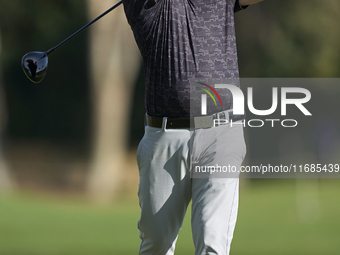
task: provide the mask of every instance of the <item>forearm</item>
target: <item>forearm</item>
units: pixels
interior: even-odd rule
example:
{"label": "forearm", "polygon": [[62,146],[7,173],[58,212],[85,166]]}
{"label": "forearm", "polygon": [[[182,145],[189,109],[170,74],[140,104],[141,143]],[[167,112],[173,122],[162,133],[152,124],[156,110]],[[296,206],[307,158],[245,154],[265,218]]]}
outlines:
{"label": "forearm", "polygon": [[254,4],[259,2],[263,0],[239,0],[240,5],[243,6]]}

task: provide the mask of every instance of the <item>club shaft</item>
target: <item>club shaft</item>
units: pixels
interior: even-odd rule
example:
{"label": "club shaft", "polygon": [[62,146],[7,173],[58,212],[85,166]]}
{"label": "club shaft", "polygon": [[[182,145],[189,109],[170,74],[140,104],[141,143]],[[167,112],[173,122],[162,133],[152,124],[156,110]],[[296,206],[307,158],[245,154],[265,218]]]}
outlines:
{"label": "club shaft", "polygon": [[81,28],[77,31],[61,42],[57,45],[46,52],[47,56],[54,52],[54,51],[65,43],[78,34],[94,23],[113,10],[121,4],[122,4],[122,1],[119,2],[106,11],[90,22]]}

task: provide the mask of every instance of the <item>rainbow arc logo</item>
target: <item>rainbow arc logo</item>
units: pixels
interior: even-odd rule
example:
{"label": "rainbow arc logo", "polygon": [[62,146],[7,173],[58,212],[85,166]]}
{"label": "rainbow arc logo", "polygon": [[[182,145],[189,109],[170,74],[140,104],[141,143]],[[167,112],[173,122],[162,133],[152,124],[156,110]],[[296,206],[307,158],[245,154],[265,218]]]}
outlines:
{"label": "rainbow arc logo", "polygon": [[215,106],[217,106],[217,102],[214,96],[208,89],[209,89],[215,94],[219,101],[222,107],[223,105],[221,99],[219,95],[215,89],[211,86],[207,84],[201,82],[197,82],[197,83],[202,85],[206,87],[207,88],[201,87],[196,87],[199,89],[207,93],[207,94],[205,94],[202,94],[201,97],[201,113],[202,115],[206,115],[207,113],[207,95],[208,94],[212,99],[214,102]]}

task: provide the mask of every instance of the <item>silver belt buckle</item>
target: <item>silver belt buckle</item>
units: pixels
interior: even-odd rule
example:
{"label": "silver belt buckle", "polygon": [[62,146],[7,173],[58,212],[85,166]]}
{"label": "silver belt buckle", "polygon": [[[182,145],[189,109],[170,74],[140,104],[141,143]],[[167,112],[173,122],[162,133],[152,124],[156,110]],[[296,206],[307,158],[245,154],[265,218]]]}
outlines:
{"label": "silver belt buckle", "polygon": [[225,111],[219,112],[213,115],[214,117],[214,121],[213,119],[214,125],[214,127],[220,126],[221,125],[225,125],[229,123],[230,119],[229,111],[230,112],[232,112],[232,110],[227,110]]}

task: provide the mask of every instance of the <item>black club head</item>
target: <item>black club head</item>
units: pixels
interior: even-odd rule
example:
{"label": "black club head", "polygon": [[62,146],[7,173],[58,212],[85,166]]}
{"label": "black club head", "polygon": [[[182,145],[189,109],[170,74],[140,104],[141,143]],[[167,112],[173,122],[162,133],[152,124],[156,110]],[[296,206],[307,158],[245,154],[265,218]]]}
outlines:
{"label": "black club head", "polygon": [[40,52],[34,51],[36,52],[32,52],[28,53],[23,57],[21,62],[23,70],[26,75],[32,82],[36,83],[40,83],[46,75],[48,63],[48,57],[46,53],[47,52]]}

